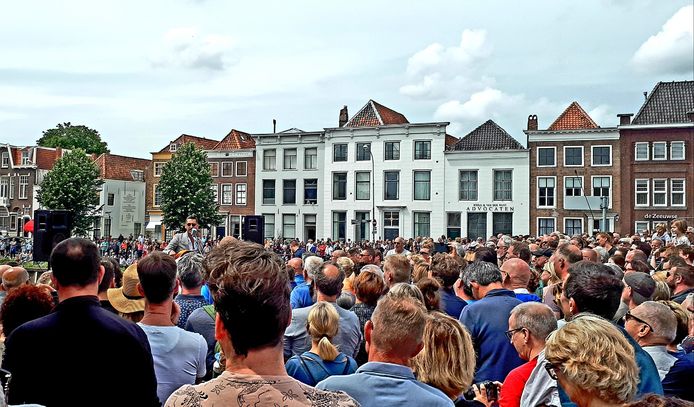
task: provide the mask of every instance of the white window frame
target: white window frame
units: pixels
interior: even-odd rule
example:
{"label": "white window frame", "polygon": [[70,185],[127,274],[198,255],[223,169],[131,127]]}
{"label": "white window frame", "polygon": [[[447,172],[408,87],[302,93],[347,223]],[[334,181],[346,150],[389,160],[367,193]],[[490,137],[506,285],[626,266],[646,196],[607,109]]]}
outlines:
{"label": "white window frame", "polygon": [[[210,162],[210,171],[211,177],[217,177],[219,176],[220,168],[219,162]],[[213,171],[214,168],[216,168],[216,171]]]}
{"label": "white window frame", "polygon": [[[610,145],[592,145],[591,148],[591,166],[596,167],[608,167],[612,166],[613,161],[612,152],[612,146]],[[594,154],[594,149],[597,148],[603,148],[605,147],[609,148],[609,156],[610,160],[609,164],[595,164],[594,159],[595,155]]]}
{"label": "white window frame", "polygon": [[585,225],[584,218],[580,217],[565,217],[563,218],[564,228],[564,233],[570,236],[572,236],[576,234],[569,235],[567,232],[567,228],[566,221],[569,220],[580,220],[581,224],[581,232],[577,234],[582,235],[585,231]]}
{"label": "white window frame", "polygon": [[[431,160],[433,150],[432,147],[432,141],[430,140],[414,140],[413,143],[413,151],[412,149],[413,155],[413,160]],[[428,144],[428,157],[424,158],[417,158],[417,144],[420,143]]]}
{"label": "white window frame", "polygon": [[[244,160],[240,160],[242,161],[236,161],[235,164],[235,169],[236,177],[247,177],[248,173],[248,162]],[[239,164],[243,164],[245,165],[245,169],[244,173],[241,173],[239,170]]]}
{"label": "white window frame", "polygon": [[15,180],[16,178],[14,176],[10,175],[9,178],[9,199],[14,199],[15,191]]}
{"label": "white window frame", "polygon": [[[584,146],[564,146],[563,149],[563,166],[566,167],[583,167],[585,159],[584,154],[585,154],[584,150]],[[573,165],[566,164],[566,152],[567,148],[580,148],[581,150],[581,163],[579,164],[571,164]]]}
{"label": "white window frame", "polygon": [[[636,234],[640,234],[643,230],[650,230],[650,222],[648,221],[635,221],[634,226],[634,231]],[[642,227],[645,223],[645,228],[640,228],[640,224]]]}
{"label": "white window frame", "polygon": [[[296,236],[286,236],[286,232],[287,226],[293,226],[294,230],[294,235],[298,234],[297,233],[297,218],[296,214],[290,213],[285,213],[283,214],[282,215],[282,237],[285,239],[289,238],[294,239],[298,237]],[[287,223],[287,220],[293,219],[293,223]]]}
{"label": "white window frame", "polygon": [[[653,142],[652,145],[652,160],[657,161],[662,161],[667,160],[667,152],[668,154],[667,142],[662,141],[664,142]],[[655,154],[656,149],[656,145],[660,146],[661,144],[663,147],[663,152],[665,156],[661,158],[657,158]]]}
{"label": "white window frame", "polygon": [[[153,207],[159,207],[161,206],[161,202],[157,203],[157,194],[158,184],[153,184],[152,193],[153,193],[152,197],[152,201]],[[160,199],[161,201],[161,196]]]}
{"label": "white window frame", "polygon": [[213,192],[214,199],[214,203],[217,204],[219,203],[219,185],[215,183],[213,183],[210,187],[210,188]]}
{"label": "white window frame", "polygon": [[[262,214],[264,221],[264,238],[274,239],[275,235],[275,214],[272,214],[264,213]],[[267,227],[270,226],[272,227]]]}
{"label": "white window frame", "polygon": [[[650,158],[650,143],[646,142],[638,142],[634,143],[634,160],[637,161],[648,161]],[[645,158],[639,158],[638,153],[639,146],[644,146],[645,144],[646,150],[646,154]]]}
{"label": "white window frame", "polygon": [[[536,176],[536,200],[538,208],[556,208],[557,204],[557,176]],[[549,206],[541,206],[539,203],[539,195],[540,197],[539,190],[540,192],[539,180],[543,178],[553,179],[554,181],[553,205]],[[556,227],[556,221],[555,223],[555,229]]]}
{"label": "white window frame", "polygon": [[[230,178],[230,177],[234,177],[235,166],[233,161],[225,161],[220,163],[220,173],[221,177]],[[231,170],[227,173],[225,173],[224,169],[225,165],[229,165],[229,170]]]}
{"label": "white window frame", "polygon": [[242,206],[248,205],[247,204],[247,194],[248,190],[247,185],[246,183],[239,183],[235,184],[235,205]]}
{"label": "white window frame", "polygon": [[[536,146],[536,166],[539,168],[552,168],[557,166],[557,156],[556,152],[557,148],[556,146],[541,146],[543,147],[538,146],[537,148]],[[552,165],[540,165],[539,160],[540,154],[540,150],[542,149],[551,149],[554,151],[553,154],[554,160],[553,158],[554,164]]]}
{"label": "white window frame", "polygon": [[[637,207],[648,207],[650,203],[650,180],[645,178],[640,178],[642,179],[635,179],[634,189],[635,193],[634,199],[634,206]],[[639,181],[645,181],[646,185],[646,191],[644,192],[639,192],[638,187]],[[643,194],[645,193],[646,195],[646,203],[644,204],[638,204],[638,196],[639,194]]]}
{"label": "white window frame", "polygon": [[[19,188],[18,199],[26,199],[28,198],[28,194],[27,192],[29,184],[29,175],[19,175]],[[27,181],[24,183],[22,182],[23,179]]]}
{"label": "white window frame", "polygon": [[31,161],[30,158],[30,151],[28,150],[23,150],[21,153],[21,164],[22,166],[27,165],[29,165]]}
{"label": "white window frame", "polygon": [[[513,182],[514,174],[512,168],[494,168],[492,171],[492,200],[498,202],[508,202],[513,200]],[[501,172],[510,172],[511,177],[510,182],[510,189],[509,191],[510,195],[510,199],[496,199],[497,195],[496,184],[496,174]]]}
{"label": "white window frame", "polygon": [[614,188],[612,175],[595,175],[591,176],[591,182],[590,186],[591,190],[591,195],[592,197],[593,189],[593,183],[595,178],[609,178],[610,185],[609,190],[609,201],[608,208],[612,208],[613,197],[614,193]]}
{"label": "white window frame", "polygon": [[581,183],[580,192],[581,195],[577,195],[580,197],[584,196],[583,195],[583,191],[585,190],[584,185],[584,176],[579,175],[579,176],[574,175],[572,176],[564,176],[563,179],[563,196],[565,201],[568,195],[566,194],[567,184],[566,180],[570,178],[579,178]]}
{"label": "white window frame", "polygon": [[[283,167],[282,165],[283,170],[294,171],[298,170],[298,149],[296,148],[286,148],[284,149],[283,150]],[[292,169],[291,165],[291,155],[287,154],[293,151],[294,153],[294,165]],[[287,164],[287,160],[289,157],[289,162],[290,166],[288,168]]]}
{"label": "white window frame", "polygon": [[[276,171],[277,151],[276,149],[264,149],[263,152],[262,163],[262,167],[264,171]],[[266,165],[268,162],[270,157],[267,152],[272,152],[273,158],[271,167]]]}
{"label": "white window frame", "polygon": [[0,155],[2,156],[1,161],[2,161],[1,164],[2,168],[8,168],[9,166],[9,152],[5,151]]}
{"label": "white window frame", "polygon": [[[666,207],[668,203],[668,180],[665,178],[654,178],[651,180],[652,184],[652,193],[653,197],[652,202],[654,207]],[[661,204],[656,204],[655,195],[656,193],[663,194],[665,203]],[[664,181],[664,189],[660,191],[656,191],[656,181]]]}
{"label": "white window frame", "polygon": [[165,162],[160,161],[158,162],[154,162],[153,165],[153,171],[154,177],[160,177],[162,173],[164,165],[167,163]]}
{"label": "white window frame", "polygon": [[[672,141],[670,144],[670,160],[685,160],[686,156],[686,152],[685,147],[686,149],[686,143],[683,141]],[[677,158],[674,157],[673,150],[673,145],[675,145],[676,144],[681,144],[682,146],[682,156]]]}
{"label": "white window frame", "polygon": [[176,152],[177,150],[177,144],[175,143],[171,143],[169,147],[169,151],[172,152]]}
{"label": "white window frame", "polygon": [[[220,185],[220,194],[221,198],[220,199],[221,205],[233,205],[234,200],[233,197],[233,184],[229,183],[225,183]],[[230,199],[227,201],[224,194],[225,192],[224,187],[229,185],[229,189]]]}
{"label": "white window frame", "polygon": [[[304,169],[307,170],[317,170],[318,168],[318,148],[316,147],[306,147],[308,148],[304,148]],[[312,167],[308,166],[309,160],[306,159],[310,157],[314,158],[313,162],[314,166]],[[306,154],[311,150],[315,150],[315,155],[310,155]]]}
{"label": "white window frame", "polygon": [[[686,179],[682,178],[671,178],[670,181],[670,206],[675,207],[686,207]],[[682,190],[676,192],[673,187],[673,181],[682,181]],[[682,204],[674,204],[673,195],[682,193]]]}
{"label": "white window frame", "polygon": [[[432,180],[431,170],[413,170],[412,175],[412,201],[431,201],[432,184],[431,186]],[[415,176],[419,173],[426,174],[429,176],[428,181],[426,185],[427,198],[417,198],[416,195],[418,183],[419,183],[420,187],[423,185],[424,181],[417,181]]]}
{"label": "white window frame", "polygon": [[537,217],[536,220],[537,235],[539,236],[540,234],[540,220],[543,219],[552,219],[554,224],[554,229],[552,232],[556,231],[557,225],[557,218],[555,217]]}

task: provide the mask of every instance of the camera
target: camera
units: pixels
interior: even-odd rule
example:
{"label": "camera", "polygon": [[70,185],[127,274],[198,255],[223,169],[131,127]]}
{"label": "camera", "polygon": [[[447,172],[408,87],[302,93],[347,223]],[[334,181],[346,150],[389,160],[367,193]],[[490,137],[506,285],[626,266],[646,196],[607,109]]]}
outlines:
{"label": "camera", "polygon": [[498,388],[496,384],[494,382],[490,381],[485,381],[481,383],[480,382],[480,387],[485,386],[486,396],[489,401],[494,401],[498,400]]}

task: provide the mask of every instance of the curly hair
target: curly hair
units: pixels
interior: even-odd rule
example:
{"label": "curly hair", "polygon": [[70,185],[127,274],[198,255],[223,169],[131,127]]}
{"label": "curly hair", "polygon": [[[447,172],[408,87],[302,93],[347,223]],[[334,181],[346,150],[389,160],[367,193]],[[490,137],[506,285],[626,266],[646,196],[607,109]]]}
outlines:
{"label": "curly hair", "polygon": [[636,393],[639,376],[633,348],[620,331],[607,320],[591,314],[579,314],[564,326],[550,335],[546,343],[545,354],[546,360],[564,375],[566,379],[580,389],[593,395],[601,400],[614,403],[624,403],[630,401]]}
{"label": "curly hair", "polygon": [[3,326],[3,330],[6,337],[10,335],[12,331],[24,323],[44,316],[49,314],[54,306],[53,298],[49,290],[45,287],[30,285],[22,285],[8,293],[4,301],[0,310],[0,321]]}

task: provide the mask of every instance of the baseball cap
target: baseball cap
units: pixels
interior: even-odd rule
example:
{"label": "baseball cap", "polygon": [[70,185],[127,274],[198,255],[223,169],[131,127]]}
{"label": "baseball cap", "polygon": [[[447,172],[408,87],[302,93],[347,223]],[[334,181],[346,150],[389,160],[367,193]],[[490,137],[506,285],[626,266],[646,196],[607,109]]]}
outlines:
{"label": "baseball cap", "polygon": [[646,301],[650,300],[654,293],[655,292],[656,284],[651,276],[642,272],[629,272],[624,277],[624,282],[631,288],[634,302],[638,305]]}

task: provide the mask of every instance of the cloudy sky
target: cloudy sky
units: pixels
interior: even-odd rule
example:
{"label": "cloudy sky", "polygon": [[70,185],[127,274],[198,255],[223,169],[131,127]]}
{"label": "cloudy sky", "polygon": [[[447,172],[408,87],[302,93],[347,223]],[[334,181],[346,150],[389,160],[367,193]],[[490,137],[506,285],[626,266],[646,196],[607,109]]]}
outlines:
{"label": "cloudy sky", "polygon": [[236,2],[221,0],[75,1],[24,1],[4,5],[0,18],[0,141],[20,145],[34,144],[44,130],[66,121],[98,129],[113,153],[145,157],[182,133],[220,139],[232,128],[252,133],[271,132],[273,118],[278,120],[278,130],[294,127],[311,130],[337,126],[339,109],[346,104],[353,115],[371,98],[404,114],[412,122],[450,121],[449,133],[461,137],[491,117],[521,141],[528,114],[538,114],[541,128],[545,128],[575,99],[603,126],[617,125],[616,113],[636,112],[643,101],[643,91],[650,91],[657,81],[694,79],[694,9],[690,0],[480,1],[270,1]]}

